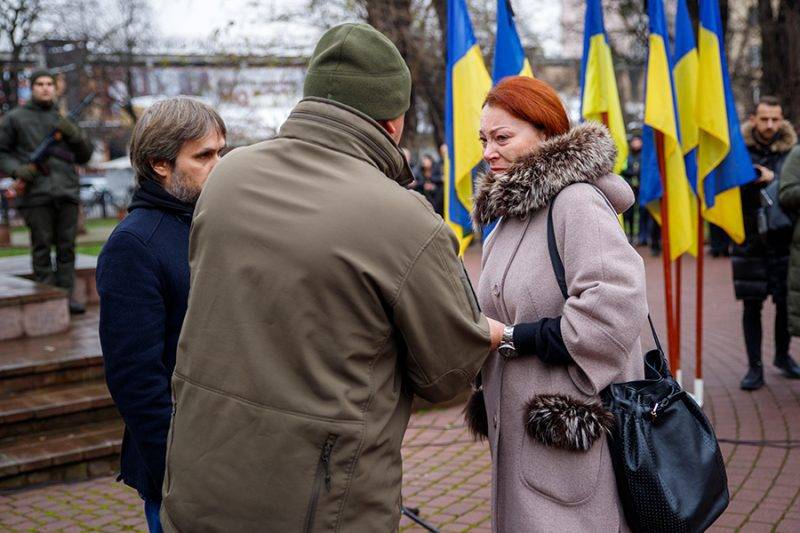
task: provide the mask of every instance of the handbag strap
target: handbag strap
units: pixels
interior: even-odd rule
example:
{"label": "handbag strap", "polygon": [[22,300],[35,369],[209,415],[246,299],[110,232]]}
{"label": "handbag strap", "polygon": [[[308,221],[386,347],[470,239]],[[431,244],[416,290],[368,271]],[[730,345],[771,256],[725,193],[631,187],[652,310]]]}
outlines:
{"label": "handbag strap", "polygon": [[558,285],[565,300],[568,298],[568,291],[565,276],[565,269],[558,250],[554,229],[553,216],[553,208],[555,201],[555,197],[550,203],[548,211],[547,226],[547,236],[549,256]]}
{"label": "handbag strap", "polygon": [[[548,211],[547,226],[547,236],[549,256],[558,285],[565,300],[568,299],[568,292],[565,273],[565,269],[558,250],[557,245],[554,228],[553,217],[554,198],[550,203]],[[648,312],[648,320],[654,341],[659,352],[664,353],[650,314]]]}

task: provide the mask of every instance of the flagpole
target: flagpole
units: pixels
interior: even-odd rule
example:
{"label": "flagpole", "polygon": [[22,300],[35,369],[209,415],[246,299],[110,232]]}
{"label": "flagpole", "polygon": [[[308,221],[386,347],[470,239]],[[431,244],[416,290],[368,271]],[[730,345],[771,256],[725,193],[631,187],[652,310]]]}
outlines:
{"label": "flagpole", "polygon": [[675,369],[675,332],[672,284],[672,273],[670,255],[668,203],[665,154],[664,149],[664,134],[658,130],[654,130],[655,141],[660,178],[662,187],[661,204],[661,226],[664,279],[666,312],[667,332],[669,364],[671,370]]}
{"label": "flagpole", "polygon": [[682,255],[676,259],[675,264],[676,278],[674,292],[675,290],[675,340],[677,355],[675,361],[674,374],[679,384],[682,385],[682,374],[680,353],[682,301]]}
{"label": "flagpole", "polygon": [[704,229],[702,207],[702,201],[699,189],[697,197],[698,219],[698,239],[696,304],[696,349],[694,395],[695,399],[701,407],[703,403],[702,341],[703,323],[703,311],[704,307],[703,294],[704,272]]}

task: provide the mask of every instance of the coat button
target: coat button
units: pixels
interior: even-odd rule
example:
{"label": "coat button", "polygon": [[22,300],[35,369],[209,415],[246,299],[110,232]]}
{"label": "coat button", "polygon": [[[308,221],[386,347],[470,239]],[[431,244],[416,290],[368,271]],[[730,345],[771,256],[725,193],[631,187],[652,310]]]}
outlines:
{"label": "coat button", "polygon": [[495,414],[492,419],[493,427],[496,428],[497,428],[498,424],[498,419],[496,414]]}
{"label": "coat button", "polygon": [[500,288],[498,284],[495,283],[492,287],[492,291],[495,296],[499,296],[500,292]]}

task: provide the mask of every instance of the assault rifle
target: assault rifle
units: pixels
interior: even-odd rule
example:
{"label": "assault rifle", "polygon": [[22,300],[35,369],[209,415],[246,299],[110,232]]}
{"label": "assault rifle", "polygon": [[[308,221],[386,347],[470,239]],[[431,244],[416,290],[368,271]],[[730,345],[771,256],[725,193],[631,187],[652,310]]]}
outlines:
{"label": "assault rifle", "polygon": [[[48,136],[44,138],[30,155],[28,159],[28,163],[41,168],[43,161],[49,154],[50,148],[57,142],[56,137],[57,129],[54,129]],[[75,121],[91,103],[96,96],[96,93],[89,93],[76,107],[71,110],[67,116],[69,120]]]}

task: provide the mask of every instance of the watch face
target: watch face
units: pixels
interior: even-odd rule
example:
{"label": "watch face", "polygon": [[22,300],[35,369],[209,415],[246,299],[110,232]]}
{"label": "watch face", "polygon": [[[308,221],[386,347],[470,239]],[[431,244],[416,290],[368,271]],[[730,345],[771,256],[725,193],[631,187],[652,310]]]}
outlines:
{"label": "watch face", "polygon": [[517,356],[517,353],[513,346],[507,344],[503,344],[498,349],[498,353],[502,356],[506,358],[513,358]]}

